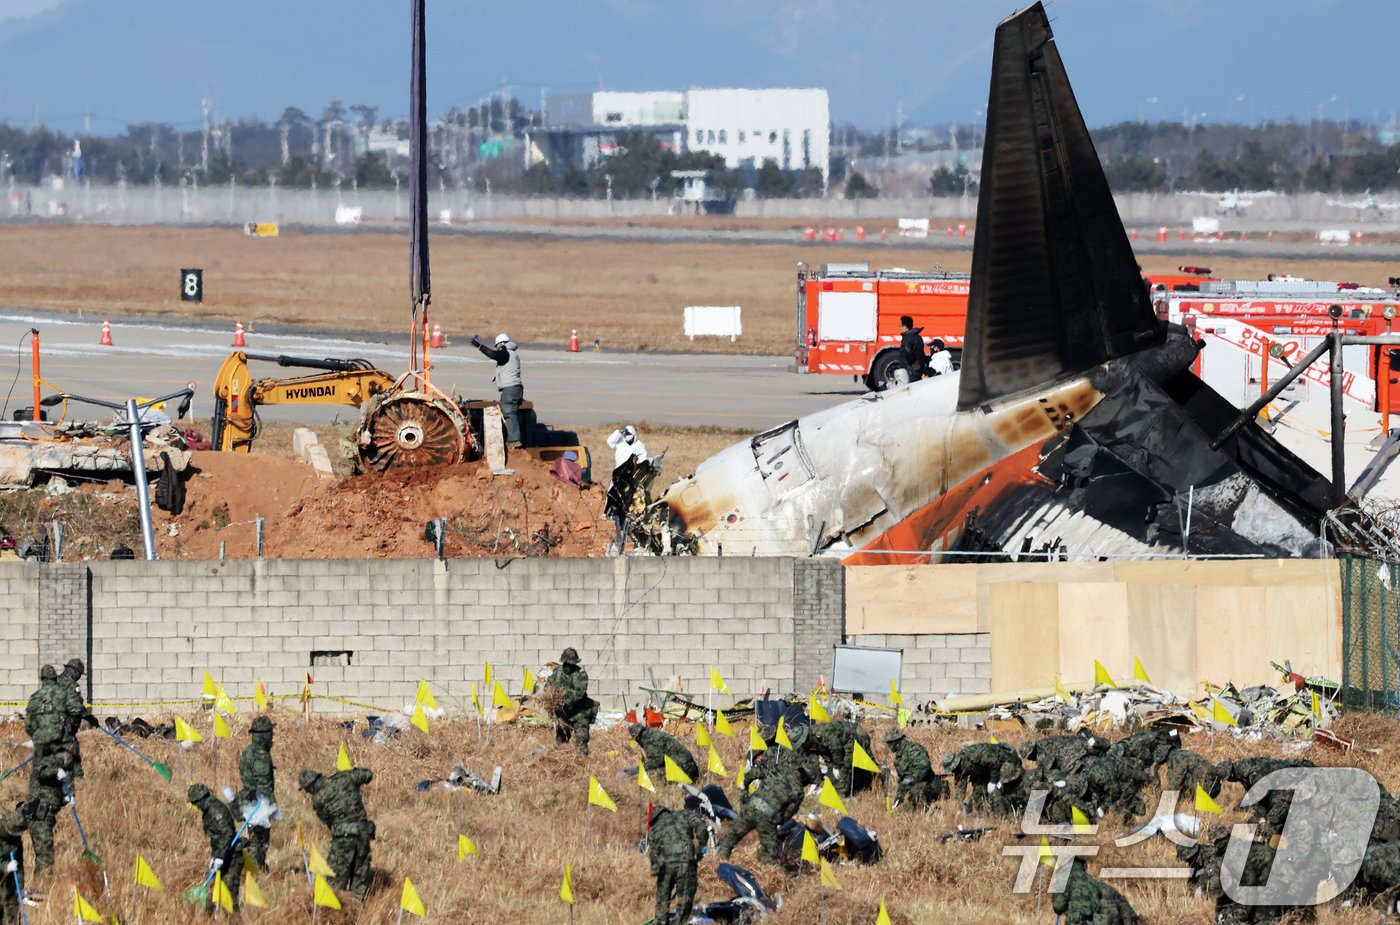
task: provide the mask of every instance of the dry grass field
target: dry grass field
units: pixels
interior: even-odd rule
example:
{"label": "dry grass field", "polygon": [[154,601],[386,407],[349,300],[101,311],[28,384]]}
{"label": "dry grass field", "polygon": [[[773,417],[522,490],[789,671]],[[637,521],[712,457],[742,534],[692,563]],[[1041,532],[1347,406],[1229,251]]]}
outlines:
{"label": "dry grass field", "polygon": [[[499,238],[437,235],[432,238],[434,317],[455,340],[507,330],[522,343],[566,343],[572,327],[586,344],[599,337],[607,348],[661,351],[731,351],[771,355],[790,354],[794,335],[794,273],[797,262],[866,261],[877,267],[967,270],[971,250],[892,249],[875,242],[857,246],[802,245],[795,230],[792,245]],[[248,238],[235,229],[54,225],[0,226],[0,305],[113,316],[151,315],[280,324],[351,332],[396,333],[408,327],[406,240],[403,232],[309,233],[292,229],[273,239]],[[1272,271],[1382,285],[1395,266],[1382,262],[1214,260],[1207,249],[1192,259],[1144,256],[1147,272],[1169,272],[1182,262],[1206,262],[1225,277],[1260,277]],[[736,345],[716,338],[693,343],[682,335],[682,310],[686,305],[742,305],[745,334]],[[206,302],[198,306],[178,301],[178,269],[197,266],[205,269]]]}
{"label": "dry grass field", "polygon": [[[646,859],[636,851],[646,795],[621,769],[637,763],[625,731],[595,732],[592,757],[580,760],[569,747],[556,747],[545,727],[500,727],[479,736],[475,721],[434,722],[430,736],[412,730],[385,745],[375,745],[330,719],[303,720],[288,710],[278,720],[274,753],[283,821],[273,831],[270,870],[257,877],[271,908],[244,910],[244,922],[297,923],[312,921],[310,897],[294,835],[296,821],[324,855],[330,840],[294,781],[303,766],[330,772],[342,740],[354,764],[372,769],[376,778],[363,792],[379,833],[372,850],[383,883],[361,905],[347,897],[343,913],[321,912],[319,922],[394,922],[403,878],[412,878],[433,922],[530,925],[571,921],[558,894],[565,864],[572,864],[579,925],[639,925],[650,916],[653,888]],[[101,912],[127,923],[196,923],[208,919],[179,898],[205,874],[207,844],[183,794],[189,781],[235,785],[237,752],[246,742],[247,713],[232,722],[234,739],[214,745],[212,737],[186,752],[173,741],[137,740],[138,747],[176,770],[171,785],[97,731],[82,732],[86,776],[77,789],[78,809],[93,847],[102,856],[110,887],[86,887],[86,896]],[[1002,857],[1002,845],[1017,844],[1015,823],[962,815],[947,801],[926,813],[887,813],[879,791],[859,795],[847,803],[850,814],[876,830],[888,856],[876,866],[836,865],[843,892],[826,892],[826,921],[834,925],[871,925],[883,897],[895,925],[970,925],[974,923],[1042,923],[1052,920],[1048,896],[1011,894],[1018,858]],[[1308,750],[1307,757],[1321,764],[1360,764],[1391,788],[1400,783],[1400,727],[1374,716],[1345,717],[1340,728],[1381,751],[1379,756]],[[1145,922],[1205,925],[1212,920],[1211,904],[1179,881],[1118,881]],[[775,925],[821,922],[818,880],[809,872],[796,879],[758,861],[754,836],[736,850],[733,861],[754,870],[767,890],[783,895],[783,910],[764,920]],[[77,832],[67,813],[58,822],[58,869],[36,885],[50,898],[27,915],[31,925],[60,925],[74,920],[69,884],[83,875]],[[1117,824],[1103,827],[1093,841],[1106,847],[1089,866],[1175,866],[1171,845],[1160,836],[1123,850],[1111,843],[1129,830]],[[418,780],[445,777],[456,760],[486,777],[498,763],[506,769],[500,796],[414,791]],[[986,733],[920,727],[911,733],[936,757]],[[595,775],[619,806],[616,814],[592,807],[586,843],[582,834],[589,775]],[[1374,911],[1325,908],[1316,917],[1324,925],[1356,925],[1383,921]],[[1247,745],[1222,736],[1215,759],[1284,752],[1275,742]],[[133,886],[134,858],[139,851],[166,885],[161,893]],[[17,721],[0,725],[5,760],[22,761],[24,732]],[[724,898],[711,857],[702,862],[699,901]],[[936,837],[959,826],[994,826],[981,841],[942,843]],[[739,767],[746,730],[738,725],[738,740],[717,739],[730,774]],[[457,835],[473,839],[480,855],[457,861]],[[11,800],[19,799],[26,781],[22,771],[7,785]],[[1228,810],[1242,794],[1233,783],[1221,795]],[[462,706],[440,692],[441,705],[456,713]],[[888,760],[877,727],[875,758]],[[1187,743],[1204,751],[1210,742],[1202,735]],[[690,742],[694,734],[684,725],[671,730]],[[190,717],[209,737],[210,719]],[[816,811],[815,798],[808,798],[803,811]]]}

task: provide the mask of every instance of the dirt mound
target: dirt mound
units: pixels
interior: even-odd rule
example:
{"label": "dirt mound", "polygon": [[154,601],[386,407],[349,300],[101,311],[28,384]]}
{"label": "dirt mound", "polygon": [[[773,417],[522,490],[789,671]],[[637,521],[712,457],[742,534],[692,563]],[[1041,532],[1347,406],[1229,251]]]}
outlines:
{"label": "dirt mound", "polygon": [[[550,476],[547,465],[521,454],[510,459],[513,475],[494,477],[484,462],[367,475],[319,483],[309,466],[292,460],[254,454],[197,453],[193,464],[197,471],[189,480],[186,511],[177,519],[160,513],[156,530],[163,558],[216,558],[221,542],[229,559],[256,556],[256,518],[264,518],[264,558],[412,558],[433,556],[433,543],[424,533],[431,521],[445,519],[445,556],[589,556],[605,554],[613,530],[602,514],[604,495],[598,487],[583,492]],[[177,535],[170,536],[170,523],[179,523]]]}

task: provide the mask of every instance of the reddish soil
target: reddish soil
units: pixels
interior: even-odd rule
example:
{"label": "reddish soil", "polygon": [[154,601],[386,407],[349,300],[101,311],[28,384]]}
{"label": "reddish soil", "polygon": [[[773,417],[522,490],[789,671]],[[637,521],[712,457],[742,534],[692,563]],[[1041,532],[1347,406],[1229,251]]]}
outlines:
{"label": "reddish soil", "polygon": [[512,476],[493,476],[484,462],[400,472],[379,473],[319,483],[308,466],[297,461],[258,454],[195,453],[193,465],[197,471],[187,482],[187,504],[176,537],[168,535],[172,517],[159,512],[156,527],[161,558],[217,558],[221,541],[229,558],[246,558],[256,555],[256,517],[263,516],[265,558],[412,558],[432,556],[433,544],[424,537],[427,524],[438,517],[447,519],[445,553],[449,557],[543,555],[578,557],[603,555],[614,531],[602,514],[603,492],[599,487],[583,491],[550,477],[547,465],[524,455],[511,458]]}

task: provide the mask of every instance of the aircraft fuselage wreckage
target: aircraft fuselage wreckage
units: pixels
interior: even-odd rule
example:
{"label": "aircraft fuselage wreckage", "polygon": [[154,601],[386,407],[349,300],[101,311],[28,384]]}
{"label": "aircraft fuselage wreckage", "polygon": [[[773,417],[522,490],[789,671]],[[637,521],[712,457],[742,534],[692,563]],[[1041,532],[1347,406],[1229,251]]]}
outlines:
{"label": "aircraft fuselage wreckage", "polygon": [[1028,552],[1084,558],[1166,554],[1316,556],[1325,552],[1332,486],[1258,426],[1246,426],[1211,448],[1241,412],[1190,372],[1198,347],[1183,329],[1157,319],[1040,3],[1005,19],[996,33],[966,339],[961,371],[862,397],[791,422],[720,452],[671,487],[628,525],[637,546],[662,554],[840,556],[853,563],[965,561],[968,554],[999,560]]}

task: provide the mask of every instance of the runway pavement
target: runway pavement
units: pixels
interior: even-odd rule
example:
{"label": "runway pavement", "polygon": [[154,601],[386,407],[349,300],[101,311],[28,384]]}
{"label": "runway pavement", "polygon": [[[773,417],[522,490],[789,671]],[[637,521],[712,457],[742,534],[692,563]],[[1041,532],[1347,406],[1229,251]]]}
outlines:
{"label": "runway pavement", "polygon": [[[657,424],[718,426],[757,432],[860,394],[861,388],[848,377],[798,375],[787,371],[791,358],[703,354],[662,354],[588,350],[574,355],[559,349],[522,347],[526,399],[534,402],[540,419],[554,426],[594,426],[611,422],[647,420]],[[113,347],[98,347],[102,318],[0,309],[0,386],[11,392],[4,401],[4,418],[32,402],[29,329],[40,329],[42,377],[56,389],[111,400],[169,393],[192,381],[198,384],[192,415],[207,422],[211,412],[210,390],[222,360],[231,352],[232,331],[224,325],[197,326],[158,321],[112,326]],[[353,339],[345,336],[253,331],[247,335],[248,352],[320,358],[364,358],[395,376],[406,370],[407,340]],[[464,341],[433,352],[433,382],[444,390],[472,398],[494,398],[493,364]],[[264,420],[314,423],[353,418],[355,409],[342,406],[264,407]],[[251,363],[254,376],[279,378],[299,374],[274,363]],[[102,417],[100,409],[74,410],[69,412],[86,420]],[[4,381],[17,377],[13,389]]]}

